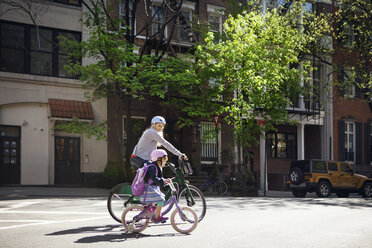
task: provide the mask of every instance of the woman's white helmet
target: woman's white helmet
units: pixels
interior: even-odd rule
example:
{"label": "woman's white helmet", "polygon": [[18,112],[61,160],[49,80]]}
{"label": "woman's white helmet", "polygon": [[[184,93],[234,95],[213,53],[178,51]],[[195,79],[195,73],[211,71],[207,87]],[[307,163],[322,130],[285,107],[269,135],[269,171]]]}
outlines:
{"label": "woman's white helmet", "polygon": [[156,116],[152,118],[151,123],[151,124],[160,123],[164,124],[165,126],[166,122],[165,118],[164,118],[161,116]]}

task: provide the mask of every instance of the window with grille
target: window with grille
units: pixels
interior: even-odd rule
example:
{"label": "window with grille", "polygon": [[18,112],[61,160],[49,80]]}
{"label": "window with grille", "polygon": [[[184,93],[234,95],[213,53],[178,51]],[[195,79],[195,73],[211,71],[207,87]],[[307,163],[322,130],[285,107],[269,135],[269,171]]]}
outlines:
{"label": "window with grille", "polygon": [[201,123],[201,140],[202,160],[211,161],[216,161],[217,157],[217,147],[215,126],[214,123]]}
{"label": "window with grille", "polygon": [[345,133],[344,131],[345,139],[345,161],[355,162],[355,123],[353,122],[345,122]]}

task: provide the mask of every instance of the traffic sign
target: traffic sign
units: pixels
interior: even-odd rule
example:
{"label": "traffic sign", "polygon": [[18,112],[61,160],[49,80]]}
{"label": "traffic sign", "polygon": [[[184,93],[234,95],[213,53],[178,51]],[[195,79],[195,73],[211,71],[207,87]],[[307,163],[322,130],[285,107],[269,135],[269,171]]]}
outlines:
{"label": "traffic sign", "polygon": [[219,123],[220,115],[212,115],[213,120],[216,127],[217,128]]}

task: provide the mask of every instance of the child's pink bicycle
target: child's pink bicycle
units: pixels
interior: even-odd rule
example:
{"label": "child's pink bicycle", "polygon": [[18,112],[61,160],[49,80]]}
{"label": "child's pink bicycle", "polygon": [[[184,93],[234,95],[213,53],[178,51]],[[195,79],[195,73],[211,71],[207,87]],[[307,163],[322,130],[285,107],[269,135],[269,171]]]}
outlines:
{"label": "child's pink bicycle", "polygon": [[[173,207],[175,204],[176,208],[172,213],[170,219],[172,227],[178,232],[185,234],[192,232],[196,228],[198,224],[198,218],[195,212],[192,208],[184,206],[180,206],[177,200],[177,191],[173,183],[167,184],[171,189],[172,195],[169,200],[165,202],[163,207],[169,206],[160,214],[163,216],[167,214]],[[155,216],[155,212],[153,209],[152,205],[132,205],[123,211],[121,219],[124,227],[128,232],[132,232],[137,233],[141,232],[147,228],[151,219]]]}

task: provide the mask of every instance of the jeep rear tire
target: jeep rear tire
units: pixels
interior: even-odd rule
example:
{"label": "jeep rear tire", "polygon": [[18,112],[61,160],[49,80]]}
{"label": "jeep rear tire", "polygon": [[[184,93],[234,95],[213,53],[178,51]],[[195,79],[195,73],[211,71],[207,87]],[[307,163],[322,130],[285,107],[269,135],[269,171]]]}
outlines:
{"label": "jeep rear tire", "polygon": [[326,181],[321,181],[320,183],[319,181],[316,191],[317,196],[320,197],[325,198],[330,196],[331,194],[331,187],[330,183],[329,183]]}
{"label": "jeep rear tire", "polygon": [[306,196],[307,192],[305,190],[293,189],[292,188],[292,193],[294,197],[298,198],[302,198]]}
{"label": "jeep rear tire", "polygon": [[292,183],[296,185],[297,185],[303,182],[304,178],[303,172],[300,168],[296,167],[291,169],[289,174],[289,178],[291,182]]}
{"label": "jeep rear tire", "polygon": [[372,197],[372,182],[367,182],[363,185],[362,190],[362,196],[364,197],[368,197],[368,198]]}

